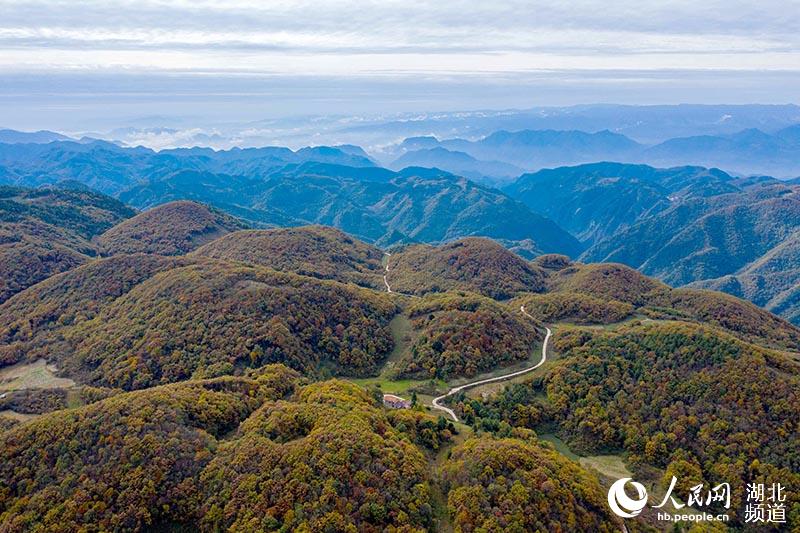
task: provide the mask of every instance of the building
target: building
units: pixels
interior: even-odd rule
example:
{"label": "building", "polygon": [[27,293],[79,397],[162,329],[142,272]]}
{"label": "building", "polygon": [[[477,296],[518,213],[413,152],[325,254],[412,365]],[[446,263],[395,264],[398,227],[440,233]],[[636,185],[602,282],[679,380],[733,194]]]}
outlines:
{"label": "building", "polygon": [[385,406],[390,408],[397,409],[407,409],[411,407],[411,402],[398,396],[390,394],[383,394],[383,402]]}

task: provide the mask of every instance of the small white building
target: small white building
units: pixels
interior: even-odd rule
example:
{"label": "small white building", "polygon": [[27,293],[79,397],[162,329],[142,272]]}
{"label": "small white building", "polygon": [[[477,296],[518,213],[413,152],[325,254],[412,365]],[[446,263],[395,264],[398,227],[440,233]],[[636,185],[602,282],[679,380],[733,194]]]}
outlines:
{"label": "small white building", "polygon": [[407,409],[411,407],[411,402],[398,396],[390,394],[383,394],[383,402],[385,406],[390,408],[397,409]]}

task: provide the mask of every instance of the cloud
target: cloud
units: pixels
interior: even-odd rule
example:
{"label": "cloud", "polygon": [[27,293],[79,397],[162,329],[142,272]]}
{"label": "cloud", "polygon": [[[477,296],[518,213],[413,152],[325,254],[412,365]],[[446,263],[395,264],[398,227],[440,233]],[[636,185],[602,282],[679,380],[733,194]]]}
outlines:
{"label": "cloud", "polygon": [[[217,69],[221,63],[259,72],[294,72],[284,64],[297,61],[308,74],[355,71],[497,71],[496,62],[508,69],[548,68],[561,58],[568,68],[589,68],[619,60],[615,68],[674,68],[676,60],[654,59],[652,55],[674,55],[680,62],[692,55],[705,56],[701,68],[736,68],[740,55],[767,54],[765,68],[799,68],[800,38],[792,13],[799,2],[703,2],[620,1],[613,4],[585,0],[569,3],[508,1],[504,2],[295,1],[165,2],[156,1],[72,2],[39,0],[31,2],[0,2],[4,15],[0,23],[0,49],[4,49],[3,69],[35,69],[34,52],[46,68],[140,68],[173,69],[178,61],[190,69]],[[409,68],[409,62],[420,65],[419,69]],[[633,62],[625,57],[638,56]]]}
{"label": "cloud", "polygon": [[[263,117],[302,113],[332,113],[503,108],[514,106],[600,102],[763,101],[796,101],[796,83],[800,74],[800,36],[796,21],[800,0],[710,0],[705,2],[640,0],[554,2],[550,0],[440,1],[361,0],[267,1],[156,0],[86,1],[57,0],[0,0],[0,112],[7,122],[41,124],[61,116],[70,127],[78,128],[92,116],[122,122],[153,114],[187,117]],[[147,142],[184,142],[162,135]]]}

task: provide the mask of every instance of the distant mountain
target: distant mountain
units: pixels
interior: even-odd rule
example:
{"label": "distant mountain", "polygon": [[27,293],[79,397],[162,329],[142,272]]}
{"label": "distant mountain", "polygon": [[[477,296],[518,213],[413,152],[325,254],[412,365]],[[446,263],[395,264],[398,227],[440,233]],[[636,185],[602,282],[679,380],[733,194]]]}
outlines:
{"label": "distant mountain", "polygon": [[800,323],[800,227],[765,253],[731,275],[694,282],[691,286],[706,288],[726,292],[735,296],[749,300],[795,323]]}
{"label": "distant mountain", "polygon": [[99,249],[93,239],[116,223],[134,215],[135,211],[116,200],[94,192],[48,188],[35,190],[22,188],[0,186],[0,303],[14,294],[48,277],[75,267],[99,254]]}
{"label": "distant mountain", "polygon": [[77,181],[101,192],[115,196],[126,190],[152,178],[158,178],[182,170],[192,170],[200,172],[220,172],[258,177],[275,171],[289,164],[299,164],[310,161],[346,165],[352,167],[375,167],[374,163],[364,155],[360,155],[351,148],[346,151],[329,147],[311,147],[293,151],[287,148],[273,147],[240,149],[236,148],[226,151],[216,151],[206,148],[176,149],[157,152],[144,147],[128,148],[104,141],[80,143],[71,141],[45,144],[0,144],[0,165],[4,170],[0,177],[6,183],[24,186],[37,186],[67,180]]}
{"label": "distant mountain", "polygon": [[509,244],[528,240],[537,253],[557,252],[575,256],[582,250],[578,241],[551,221],[496,190],[482,187],[464,178],[441,171],[411,167],[395,173],[385,169],[348,167],[315,163],[290,165],[260,179],[183,171],[139,185],[120,195],[121,199],[135,206],[146,208],[161,202],[187,198],[212,205],[253,223],[275,226],[322,224],[337,227],[368,242],[386,246],[400,242],[444,242],[467,236],[484,236],[503,240]]}
{"label": "distant mountain", "polygon": [[[477,162],[467,160],[465,156],[484,162],[482,170],[488,175],[502,177],[507,170],[497,165],[505,164],[528,170],[575,165],[600,161],[638,162],[663,167],[694,165],[708,167],[717,167],[741,174],[768,174],[786,178],[796,176],[800,171],[800,163],[797,156],[800,151],[800,122],[770,134],[754,128],[718,135],[707,135],[673,138],[654,145],[640,144],[625,136],[605,130],[593,133],[575,130],[543,130],[497,131],[476,140],[453,138],[440,140],[431,136],[408,138],[394,148],[395,166],[405,163],[404,158],[455,172],[480,170]],[[443,149],[464,155],[449,155]]]}
{"label": "distant mountain", "polygon": [[[532,170],[547,167],[594,162],[600,160],[629,160],[643,147],[634,141],[624,136],[607,131],[592,133],[574,130],[567,131],[547,130],[523,130],[519,131],[498,131],[475,141],[457,138],[437,141],[434,145],[431,137],[408,140],[400,145],[401,150],[413,146],[424,146],[418,149],[431,150],[443,148],[449,151],[467,154],[475,159],[496,164],[503,163],[519,168]],[[444,159],[444,152],[434,152],[434,156]]]}
{"label": "distant mountain", "polygon": [[523,176],[505,189],[508,194],[554,221],[589,246],[580,258],[587,261],[624,263],[676,286],[685,285],[718,289],[750,300],[794,321],[800,321],[800,304],[796,288],[800,277],[791,266],[800,228],[800,187],[768,176],[735,177],[720,170],[697,167],[655,168],[650,166],[613,163],[592,164],[544,170]]}
{"label": "distant mountain", "polygon": [[399,169],[411,166],[437,168],[456,174],[464,176],[480,183],[491,184],[497,184],[509,181],[523,172],[521,168],[510,164],[497,161],[484,161],[478,160],[464,152],[452,151],[439,146],[429,149],[423,149],[407,152],[391,163],[388,167]]}
{"label": "distant mountain", "polygon": [[582,257],[592,261],[619,261],[639,268],[644,272],[676,285],[732,274],[759,258],[800,228],[800,189],[780,184],[756,187],[715,197],[680,202],[650,218],[641,221],[616,235],[589,248]]}
{"label": "distant mountain", "polygon": [[641,154],[641,160],[657,165],[688,164],[700,164],[706,166],[715,166],[746,174],[763,173],[786,177],[793,176],[800,172],[798,157],[800,153],[800,124],[769,134],[757,129],[748,129],[732,134],[720,136],[697,136],[671,139],[646,150]]}
{"label": "distant mountain", "polygon": [[483,110],[409,114],[393,120],[346,126],[337,131],[337,138],[348,138],[352,142],[382,145],[404,137],[434,136],[440,139],[457,137],[475,139],[485,137],[497,131],[544,130],[575,130],[594,132],[605,130],[624,135],[641,143],[650,145],[659,143],[671,138],[701,135],[725,135],[752,128],[770,132],[800,123],[800,106],[792,104],[782,105],[637,105],[591,104],[562,107],[541,107],[519,110]]}
{"label": "distant mountain", "polygon": [[0,143],[9,144],[24,144],[28,143],[35,144],[44,144],[56,141],[62,141],[71,140],[69,137],[55,132],[43,130],[32,132],[26,132],[7,129],[0,129]]}
{"label": "distant mountain", "polygon": [[738,191],[733,177],[721,171],[699,167],[680,167],[668,169],[659,169],[648,166],[616,163],[595,163],[585,165],[548,169],[522,176],[504,189],[510,196],[521,201],[533,210],[550,218],[584,242],[591,244],[613,236],[618,232],[669,207],[679,199],[697,196],[702,197]]}
{"label": "distant mountain", "polygon": [[247,228],[244,223],[216,209],[190,201],[177,201],[158,206],[137,215],[116,225],[97,237],[96,241],[104,255],[147,253],[163,255],[183,255],[229,232]]}

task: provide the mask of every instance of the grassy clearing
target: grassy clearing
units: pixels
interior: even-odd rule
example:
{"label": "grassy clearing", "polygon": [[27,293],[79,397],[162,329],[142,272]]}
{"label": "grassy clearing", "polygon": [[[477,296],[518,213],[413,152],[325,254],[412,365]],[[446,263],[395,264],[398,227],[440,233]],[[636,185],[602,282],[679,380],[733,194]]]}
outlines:
{"label": "grassy clearing", "polygon": [[554,434],[549,433],[538,434],[540,440],[550,443],[560,453],[569,459],[576,462],[580,462],[580,457],[571,450],[567,444]]}
{"label": "grassy clearing", "polygon": [[11,410],[0,410],[0,417],[9,418],[20,422],[24,422],[35,418],[41,415],[19,413],[15,411]]}
{"label": "grassy clearing", "polygon": [[627,477],[634,477],[628,469],[620,455],[601,455],[595,456],[581,457],[579,460],[580,465],[587,469],[594,469],[604,476],[609,478],[616,479]]}
{"label": "grassy clearing", "polygon": [[4,368],[0,369],[0,391],[7,391],[22,390],[34,388],[42,389],[61,388],[66,388],[74,386],[75,382],[70,379],[55,376],[56,369],[53,365],[48,365],[44,359],[40,359],[32,363],[20,363]]}

